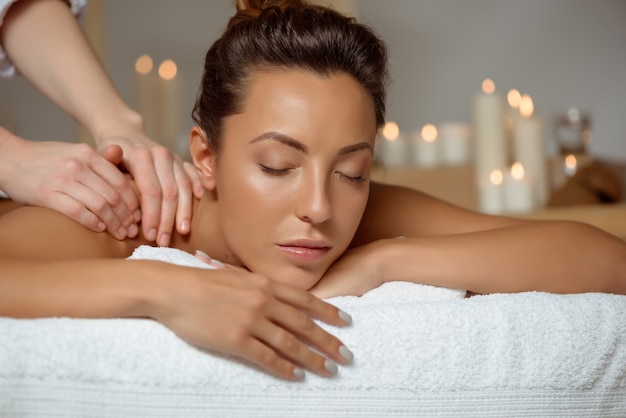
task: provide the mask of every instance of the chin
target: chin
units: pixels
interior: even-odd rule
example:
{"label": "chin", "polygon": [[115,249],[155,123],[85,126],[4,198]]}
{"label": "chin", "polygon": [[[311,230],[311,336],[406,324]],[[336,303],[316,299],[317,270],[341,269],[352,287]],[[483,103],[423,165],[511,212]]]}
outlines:
{"label": "chin", "polygon": [[291,267],[281,268],[268,276],[279,282],[284,283],[306,290],[310,289],[319,282],[324,273],[325,269],[317,269],[313,270],[300,268],[295,266],[289,266]]}

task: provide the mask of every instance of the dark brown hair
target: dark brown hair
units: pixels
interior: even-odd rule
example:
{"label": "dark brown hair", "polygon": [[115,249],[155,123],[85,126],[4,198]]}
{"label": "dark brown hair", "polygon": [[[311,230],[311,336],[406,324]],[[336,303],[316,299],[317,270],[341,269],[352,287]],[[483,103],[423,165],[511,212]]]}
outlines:
{"label": "dark brown hair", "polygon": [[223,35],[211,46],[206,55],[202,81],[192,115],[195,122],[206,133],[209,143],[216,149],[220,149],[221,122],[223,118],[240,112],[247,88],[249,77],[255,71],[275,68],[286,69],[300,69],[323,75],[346,73],[354,77],[372,97],[378,129],[384,124],[387,74],[387,49],[372,29],[331,9],[307,4],[301,0],[237,0],[237,14],[231,18]]}

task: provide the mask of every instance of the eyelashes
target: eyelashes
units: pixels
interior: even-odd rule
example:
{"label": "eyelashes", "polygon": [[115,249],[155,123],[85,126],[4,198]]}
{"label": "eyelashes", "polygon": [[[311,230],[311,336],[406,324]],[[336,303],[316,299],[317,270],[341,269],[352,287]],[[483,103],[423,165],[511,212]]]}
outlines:
{"label": "eyelashes", "polygon": [[[293,168],[276,169],[262,164],[259,164],[261,171],[271,176],[278,177],[284,176],[288,174]],[[358,184],[366,181],[366,178],[361,175],[359,176],[350,176],[343,173],[337,171],[336,174],[338,174],[341,178],[346,180],[352,183]]]}

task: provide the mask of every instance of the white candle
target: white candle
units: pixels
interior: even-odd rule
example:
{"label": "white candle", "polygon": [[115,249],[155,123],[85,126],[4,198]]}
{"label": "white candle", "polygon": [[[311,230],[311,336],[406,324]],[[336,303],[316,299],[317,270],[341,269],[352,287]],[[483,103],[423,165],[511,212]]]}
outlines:
{"label": "white candle", "polygon": [[434,124],[425,124],[420,131],[416,132],[413,136],[413,162],[419,167],[429,168],[438,165],[440,160],[439,155],[439,145],[437,129]]}
{"label": "white candle", "polygon": [[382,137],[378,144],[378,150],[383,162],[383,165],[390,167],[399,167],[407,165],[408,161],[408,151],[407,140],[401,134],[398,126],[395,122],[389,121],[384,126],[381,133]]}
{"label": "white candle", "polygon": [[501,214],[504,210],[504,201],[503,186],[504,176],[502,170],[498,169],[494,169],[487,177],[480,179],[478,188],[479,194],[479,211],[483,213],[492,214]]}
{"label": "white candle", "polygon": [[133,79],[133,86],[134,100],[136,104],[137,110],[142,116],[144,124],[144,128],[148,136],[155,137],[157,128],[155,121],[156,114],[155,102],[157,82],[157,78],[153,70],[153,62],[150,56],[146,55],[142,55],[135,61],[135,71]]}
{"label": "white candle", "polygon": [[533,192],[536,203],[540,206],[545,206],[548,200],[549,194],[549,188],[545,147],[543,129],[543,124],[540,118],[533,114],[534,110],[534,106],[531,98],[527,95],[522,95],[519,107],[520,116],[515,119],[513,130],[514,158],[522,164],[529,176],[534,178]]}
{"label": "white candle", "polygon": [[165,60],[160,65],[158,71],[159,76],[158,95],[158,99],[157,104],[160,110],[157,121],[158,125],[158,135],[159,141],[173,152],[177,152],[178,148],[178,141],[182,130],[181,121],[182,100],[181,99],[181,78],[178,74],[177,65],[171,60]]}
{"label": "white candle", "polygon": [[440,125],[438,131],[438,138],[441,148],[441,159],[444,164],[451,165],[463,165],[469,163],[471,158],[471,130],[469,124],[458,122],[447,122]]}
{"label": "white candle", "polygon": [[529,212],[536,208],[535,199],[533,188],[533,183],[531,179],[525,172],[524,166],[521,163],[517,162],[512,165],[510,170],[506,175],[504,181],[504,192],[505,212],[518,213]]}
{"label": "white candle", "polygon": [[492,80],[487,79],[483,81],[482,92],[476,95],[473,100],[473,119],[474,153],[475,171],[478,179],[488,176],[495,169],[499,169],[507,165],[507,155],[504,119],[504,103],[503,99],[495,90],[495,85]]}

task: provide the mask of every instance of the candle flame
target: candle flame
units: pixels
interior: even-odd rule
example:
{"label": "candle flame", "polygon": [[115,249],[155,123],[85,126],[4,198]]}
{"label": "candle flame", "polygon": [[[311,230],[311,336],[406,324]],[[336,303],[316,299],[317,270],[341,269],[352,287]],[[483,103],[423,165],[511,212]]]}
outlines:
{"label": "candle flame", "polygon": [[173,60],[168,59],[164,61],[160,64],[158,69],[158,73],[161,78],[165,80],[171,80],[175,78],[177,74],[177,66]]}
{"label": "candle flame", "polygon": [[399,129],[398,124],[392,121],[388,121],[390,122],[386,122],[382,130],[382,134],[385,139],[391,141],[393,141],[397,139],[399,135]]}
{"label": "candle flame", "polygon": [[491,184],[496,185],[501,185],[503,182],[503,174],[501,170],[498,169],[494,169],[496,170],[491,171],[489,178]]}
{"label": "candle flame", "polygon": [[514,109],[518,109],[520,105],[522,95],[520,93],[517,89],[512,89],[508,92],[507,96],[507,100],[510,106]]}
{"label": "candle flame", "polygon": [[576,169],[577,165],[577,161],[576,157],[572,154],[570,154],[565,157],[565,164],[567,168],[568,169],[573,171]]}
{"label": "candle flame", "polygon": [[142,56],[138,57],[135,63],[135,69],[137,73],[144,75],[149,74],[152,70],[153,66],[153,62],[152,58],[148,55],[140,55]]}
{"label": "candle flame", "polygon": [[520,114],[524,117],[527,118],[533,115],[534,109],[534,105],[532,100],[530,96],[526,94],[525,94],[521,96],[519,107]]}
{"label": "candle flame", "polygon": [[492,94],[495,90],[495,84],[492,79],[486,78],[488,79],[483,80],[482,85],[482,91],[488,94]]}
{"label": "candle flame", "polygon": [[518,180],[518,181],[523,179],[525,175],[525,171],[523,165],[519,162],[515,162],[511,167],[511,175],[513,179]]}
{"label": "candle flame", "polygon": [[421,131],[422,138],[423,138],[425,142],[434,142],[437,138],[438,134],[437,129],[435,125],[430,123],[424,125]]}

